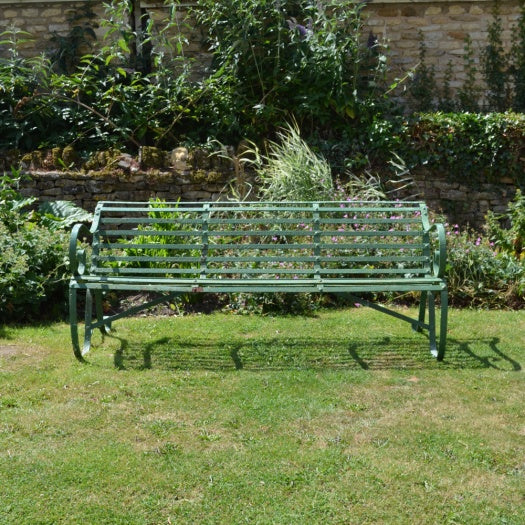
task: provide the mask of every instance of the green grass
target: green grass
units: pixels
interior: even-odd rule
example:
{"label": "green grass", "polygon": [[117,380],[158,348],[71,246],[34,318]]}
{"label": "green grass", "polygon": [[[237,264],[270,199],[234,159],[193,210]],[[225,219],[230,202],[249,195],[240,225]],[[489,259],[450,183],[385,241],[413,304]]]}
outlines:
{"label": "green grass", "polygon": [[522,524],[525,516],[525,425],[524,408],[525,312],[451,311],[449,344],[444,363],[438,363],[429,355],[427,337],[412,332],[409,326],[369,309],[325,311],[314,317],[190,316],[183,318],[139,318],[120,321],[113,336],[97,342],[85,365],[76,362],[71,351],[67,324],[0,329],[0,524],[290,524],[406,523]]}

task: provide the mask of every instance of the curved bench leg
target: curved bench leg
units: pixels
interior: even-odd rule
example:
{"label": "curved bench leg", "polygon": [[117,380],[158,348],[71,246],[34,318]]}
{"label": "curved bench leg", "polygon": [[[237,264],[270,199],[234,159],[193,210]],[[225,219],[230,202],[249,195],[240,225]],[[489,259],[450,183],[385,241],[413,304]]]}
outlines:
{"label": "curved bench leg", "polygon": [[85,313],[85,328],[83,345],[80,348],[77,308],[77,298],[78,292],[76,288],[71,287],[69,291],[69,304],[70,326],[71,337],[74,355],[79,361],[84,361],[84,355],[90,350],[92,329],[92,311],[93,305],[92,294],[90,290],[86,290]]}
{"label": "curved bench leg", "polygon": [[[102,293],[99,289],[93,292],[89,289],[86,290],[85,303],[85,318],[84,335],[82,347],[80,345],[77,308],[78,308],[78,289],[70,287],[69,294],[69,306],[70,328],[73,351],[76,358],[81,361],[84,361],[84,356],[90,351],[93,328],[93,302],[95,302],[96,318],[98,323],[103,322]],[[108,321],[99,327],[103,335],[109,333],[111,329],[111,322]]]}

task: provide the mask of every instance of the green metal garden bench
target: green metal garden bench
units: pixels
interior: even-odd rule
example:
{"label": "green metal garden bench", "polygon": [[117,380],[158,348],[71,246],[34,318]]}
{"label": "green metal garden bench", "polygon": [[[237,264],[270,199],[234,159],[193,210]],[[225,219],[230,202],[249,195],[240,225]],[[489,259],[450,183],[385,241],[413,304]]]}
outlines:
{"label": "green metal garden bench", "polygon": [[[416,331],[428,330],[431,353],[439,360],[444,358],[447,326],[447,286],[444,277],[446,258],[446,240],[444,226],[430,223],[426,205],[421,202],[225,202],[173,203],[151,202],[99,202],[91,228],[77,224],[71,232],[70,255],[72,274],[69,291],[71,336],[75,355],[81,361],[90,348],[93,329],[109,330],[113,321],[183,294],[224,293],[324,293],[348,296],[360,303],[410,323]],[[104,316],[102,304],[103,292],[138,291],[160,293],[155,299],[110,316]],[[419,314],[415,319],[370,300],[378,292],[417,292],[420,298]],[[77,312],[78,291],[85,292],[84,343],[80,346]],[[436,333],[435,295],[440,295],[439,338]]]}

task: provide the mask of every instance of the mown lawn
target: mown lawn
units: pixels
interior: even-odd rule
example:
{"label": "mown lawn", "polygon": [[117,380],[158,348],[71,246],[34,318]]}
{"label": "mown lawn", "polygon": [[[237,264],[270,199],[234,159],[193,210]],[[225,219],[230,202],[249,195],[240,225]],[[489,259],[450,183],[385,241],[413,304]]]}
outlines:
{"label": "mown lawn", "polygon": [[405,524],[522,524],[525,520],[525,312],[451,311],[449,344],[444,363],[437,363],[429,354],[425,335],[413,333],[408,325],[365,308],[321,312],[314,317],[267,317],[214,314],[172,318],[147,317],[118,321],[115,333],[101,345],[100,335],[86,365],[76,362],[71,351],[67,324],[0,329],[0,524],[328,524],[372,523]]}

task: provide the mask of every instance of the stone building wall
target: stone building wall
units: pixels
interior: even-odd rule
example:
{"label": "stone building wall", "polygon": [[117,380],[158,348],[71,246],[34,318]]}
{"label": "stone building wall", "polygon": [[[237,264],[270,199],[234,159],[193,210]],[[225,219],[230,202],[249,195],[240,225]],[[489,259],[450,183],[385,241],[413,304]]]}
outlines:
{"label": "stone building wall", "polygon": [[[408,1],[388,0],[369,0],[365,12],[367,26],[376,35],[388,43],[391,69],[394,76],[401,77],[419,62],[420,31],[427,45],[427,65],[436,67],[436,84],[442,83],[449,60],[461,70],[463,65],[465,37],[470,34],[478,59],[487,37],[487,26],[492,17],[494,0],[412,0]],[[22,55],[35,55],[50,48],[49,39],[54,31],[65,36],[72,26],[67,20],[69,15],[88,3],[97,17],[93,21],[94,25],[104,16],[103,0],[80,1],[56,0],[39,1],[33,0],[0,0],[0,33],[12,25],[33,34],[35,40],[21,45]],[[189,28],[182,22],[186,16],[188,7],[195,2],[180,2],[177,10],[181,31],[185,32],[189,42],[185,50],[186,56],[196,57],[197,71],[204,69],[209,60],[209,55],[203,46],[201,32],[190,19]],[[512,41],[512,28],[519,16],[519,0],[500,0],[500,8],[503,31],[502,38],[508,47]],[[136,7],[136,17],[146,13],[160,26],[167,11],[162,0],[134,0]],[[460,72],[451,87],[458,87],[464,79]],[[98,41],[102,41],[104,29],[95,27]],[[0,57],[8,54],[8,47],[0,45]]]}
{"label": "stone building wall", "polygon": [[[427,52],[424,62],[430,67],[434,66],[436,73],[436,86],[443,85],[449,61],[454,69],[454,77],[450,87],[457,90],[467,78],[464,71],[465,39],[470,35],[477,68],[482,51],[487,44],[488,24],[493,20],[494,0],[463,1],[447,0],[414,0],[407,2],[392,0],[372,1],[367,8],[368,19],[367,23],[373,33],[389,44],[389,64],[394,76],[400,77],[419,63],[421,34],[425,43]],[[501,0],[499,9],[503,31],[501,37],[505,47],[509,49],[512,42],[512,33],[520,14],[519,0]]]}
{"label": "stone building wall", "polygon": [[[55,32],[63,36],[67,35],[74,24],[68,21],[69,17],[88,3],[96,17],[90,24],[97,36],[98,41],[102,40],[104,32],[98,25],[98,21],[103,17],[104,9],[101,1],[96,0],[89,2],[79,0],[74,1],[51,0],[40,2],[29,0],[0,0],[0,32],[8,31],[12,27],[30,33],[30,38],[26,35],[21,35],[18,50],[21,56],[30,57],[49,51],[52,45],[50,39]],[[9,46],[0,44],[0,57],[6,57],[9,53]],[[6,40],[6,35],[0,40]]]}

